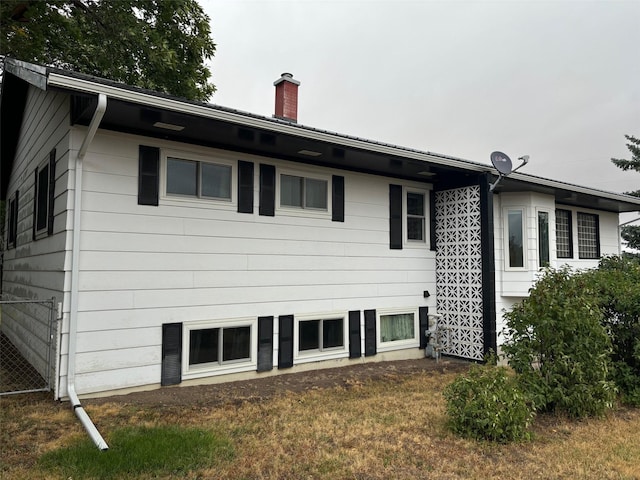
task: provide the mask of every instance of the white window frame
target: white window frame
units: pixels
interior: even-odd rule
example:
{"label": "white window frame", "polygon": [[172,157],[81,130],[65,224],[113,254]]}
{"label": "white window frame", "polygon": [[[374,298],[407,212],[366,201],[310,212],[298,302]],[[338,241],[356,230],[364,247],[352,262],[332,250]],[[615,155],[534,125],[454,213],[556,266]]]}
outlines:
{"label": "white window frame", "polygon": [[[420,343],[419,335],[420,335],[418,307],[412,308],[377,309],[376,313],[376,335],[377,351],[382,352],[389,351],[412,348],[417,348]],[[381,317],[391,315],[400,315],[402,314],[413,314],[414,328],[414,337],[410,339],[382,342],[381,337]]]}
{"label": "white window frame", "polygon": [[[294,359],[295,363],[302,363],[314,361],[321,359],[343,358],[347,356],[349,352],[348,321],[348,316],[347,312],[325,312],[316,314],[294,315]],[[308,350],[300,351],[299,346],[299,331],[300,322],[316,320],[330,320],[332,319],[342,319],[343,325],[343,345],[340,347],[333,347],[325,349]]]}
{"label": "white window frame", "polygon": [[[183,379],[197,378],[214,374],[223,374],[240,372],[254,370],[257,368],[257,318],[240,318],[221,321],[209,321],[189,322],[183,323],[182,354],[182,369]],[[212,362],[204,364],[189,365],[190,341],[190,337],[191,331],[207,329],[212,329],[237,328],[240,327],[250,327],[250,350],[248,359],[241,359],[224,362]]]}
{"label": "white window frame", "polygon": [[[331,218],[332,212],[332,175],[310,170],[300,169],[282,168],[278,167],[276,170],[276,211],[282,214],[296,216],[327,218]],[[281,204],[281,175],[300,177],[307,179],[311,179],[325,181],[327,185],[327,209],[308,208],[284,205]]]}
{"label": "white window frame", "polygon": [[[218,153],[208,155],[186,151],[166,150],[163,149],[161,158],[160,193],[163,204],[172,204],[179,205],[187,203],[198,203],[206,205],[215,205],[216,207],[232,209],[236,208],[237,202],[237,159]],[[169,158],[215,165],[231,167],[230,190],[231,195],[229,199],[209,197],[197,195],[195,196],[189,195],[171,194],[167,193],[167,167]]]}
{"label": "white window frame", "polygon": [[[430,201],[429,197],[430,193],[429,189],[420,188],[409,186],[403,186],[403,193],[402,205],[403,213],[403,238],[404,246],[408,248],[430,248]],[[414,240],[408,238],[408,220],[409,216],[408,211],[408,205],[407,198],[409,193],[417,193],[423,195],[424,201],[424,223],[423,240]]]}
{"label": "white window frame", "polygon": [[[503,242],[504,254],[503,258],[504,268],[505,271],[528,271],[528,256],[527,252],[528,248],[527,225],[527,208],[523,206],[509,206],[503,208]],[[523,267],[514,267],[510,265],[509,246],[509,211],[520,211],[522,216],[522,247]]]}
{"label": "white window frame", "polygon": [[[548,218],[548,235],[549,263],[548,267],[552,265],[552,250],[553,252],[552,243],[552,235],[555,231],[555,212],[552,213],[549,209],[543,208],[536,208],[536,216],[535,220],[536,224],[537,242],[536,247],[538,259],[538,268],[545,268],[541,264],[541,258],[540,245],[541,233],[539,227],[539,217],[540,213],[546,213]],[[552,227],[552,222],[553,224],[553,230]]]}

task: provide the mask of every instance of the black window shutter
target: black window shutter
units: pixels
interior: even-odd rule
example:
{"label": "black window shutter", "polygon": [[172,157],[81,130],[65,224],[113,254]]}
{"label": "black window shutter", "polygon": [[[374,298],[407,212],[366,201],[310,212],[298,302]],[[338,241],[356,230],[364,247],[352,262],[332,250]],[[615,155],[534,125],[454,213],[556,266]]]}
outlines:
{"label": "black window shutter", "polygon": [[344,177],[334,175],[332,178],[332,221],[340,222],[344,222],[344,209],[345,205],[344,192]]}
{"label": "black window shutter", "polygon": [[139,145],[139,178],[138,205],[149,205],[158,206],[159,190],[160,148]]}
{"label": "black window shutter", "polygon": [[238,161],[238,213],[253,213],[254,187],[254,162]]}
{"label": "black window shutter", "polygon": [[182,323],[162,324],[162,354],[161,377],[161,386],[180,384],[181,380],[182,334]]}
{"label": "black window shutter", "polygon": [[390,184],[389,189],[390,225],[390,249],[402,249],[403,238],[402,225],[402,186]]}
{"label": "black window shutter", "polygon": [[435,193],[432,189],[429,193],[429,206],[430,228],[430,250],[435,251],[436,249],[436,204]]}
{"label": "black window shutter", "polygon": [[274,216],[275,212],[275,166],[272,165],[260,164],[260,178],[259,201],[260,202],[259,209],[259,215],[268,216]]}
{"label": "black window shutter", "polygon": [[38,168],[36,168],[34,172],[34,190],[33,213],[32,237],[32,241],[36,241],[37,221],[37,215],[38,193]]}
{"label": "black window shutter", "polygon": [[257,370],[259,372],[272,370],[273,366],[273,332],[274,316],[267,316],[265,317],[258,317],[258,347]]}
{"label": "black window shutter", "polygon": [[292,315],[279,316],[279,339],[278,362],[278,368],[289,368],[293,366],[293,328],[294,316]]}
{"label": "black window shutter", "polygon": [[349,358],[357,358],[361,357],[361,334],[360,319],[361,315],[360,311],[349,311],[348,317],[349,325]]}
{"label": "black window shutter", "polygon": [[376,355],[377,351],[376,342],[376,310],[364,310],[365,326],[365,356],[371,356]]}
{"label": "black window shutter", "polygon": [[428,318],[428,307],[424,306],[419,308],[419,338],[420,344],[419,348],[424,349],[427,345],[427,339],[425,333],[425,331],[429,329]]}
{"label": "black window shutter", "polygon": [[53,235],[54,212],[55,190],[55,182],[56,154],[56,150],[54,149],[50,152],[49,161],[49,178],[48,201],[48,210],[47,214],[48,218],[47,223],[47,235]]}

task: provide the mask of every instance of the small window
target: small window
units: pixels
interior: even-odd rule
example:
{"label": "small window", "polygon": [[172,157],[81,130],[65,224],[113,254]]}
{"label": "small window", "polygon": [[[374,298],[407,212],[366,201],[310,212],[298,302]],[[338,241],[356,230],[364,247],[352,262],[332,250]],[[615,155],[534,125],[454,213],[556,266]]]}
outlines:
{"label": "small window", "polygon": [[597,215],[593,214],[582,213],[578,212],[577,214],[578,240],[579,259],[598,259],[600,256],[599,233],[599,219]]}
{"label": "small window", "polygon": [[189,336],[189,365],[218,364],[222,364],[234,362],[247,361],[251,359],[250,351],[251,347],[251,326],[240,326],[238,327],[225,327],[191,330]]}
{"label": "small window", "polygon": [[519,209],[515,210],[508,210],[507,215],[508,255],[508,266],[512,268],[524,268],[524,225],[523,210]]}
{"label": "small window", "polygon": [[300,321],[298,325],[298,350],[301,352],[318,351],[323,351],[340,348],[344,347],[344,318],[333,318],[331,319],[319,319]]}
{"label": "small window", "polygon": [[425,242],[425,226],[426,222],[425,211],[425,195],[426,194],[408,191],[406,195],[407,211],[407,240],[412,241]]}
{"label": "small window", "polygon": [[35,169],[34,188],[33,219],[33,240],[53,233],[53,209],[55,177],[55,171],[56,151],[54,148],[49,154],[48,159]]}
{"label": "small window", "polygon": [[307,209],[327,210],[328,200],[328,182],[322,179],[310,178],[298,176],[281,174],[280,177],[280,205],[284,207],[291,207]]}
{"label": "small window", "polygon": [[550,251],[549,228],[549,212],[538,212],[538,245],[539,263],[539,267],[543,268],[549,266],[550,262]]}
{"label": "small window", "polygon": [[167,161],[166,176],[166,193],[170,195],[191,196],[201,198],[224,200],[231,200],[232,169],[230,165],[226,165],[169,157]]}
{"label": "small window", "polygon": [[573,258],[572,229],[572,224],[571,211],[558,209],[556,212],[556,253],[558,258]]}
{"label": "small window", "polygon": [[17,242],[18,213],[18,194],[17,190],[13,198],[8,199],[7,204],[7,215],[8,219],[7,234],[7,248],[15,247]]}
{"label": "small window", "polygon": [[49,184],[49,166],[48,164],[40,168],[36,173],[36,177],[35,214],[36,233],[40,233],[42,231],[47,229],[48,219]]}
{"label": "small window", "polygon": [[398,314],[394,314],[380,315],[380,339],[381,343],[408,340],[412,340],[416,338],[415,317],[415,313],[400,313]]}

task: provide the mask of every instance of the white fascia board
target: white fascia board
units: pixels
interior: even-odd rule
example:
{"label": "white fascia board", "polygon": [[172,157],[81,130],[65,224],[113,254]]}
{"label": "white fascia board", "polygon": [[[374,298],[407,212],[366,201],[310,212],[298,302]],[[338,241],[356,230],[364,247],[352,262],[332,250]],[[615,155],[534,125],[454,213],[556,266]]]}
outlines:
{"label": "white fascia board", "polygon": [[[110,98],[163,109],[237,124],[344,146],[431,163],[458,168],[469,171],[499,174],[492,166],[451,158],[443,157],[425,152],[348,137],[321,131],[317,131],[298,126],[293,126],[211,107],[124,89],[116,86],[104,84],[51,72],[48,77],[48,85],[95,94],[103,93]],[[640,207],[640,198],[598,190],[520,173],[513,173],[509,178],[556,189],[561,189],[622,202],[636,204]]]}
{"label": "white fascia board", "polygon": [[431,154],[363,140],[335,135],[328,132],[309,130],[298,126],[294,126],[251,117],[206,106],[188,103],[173,99],[160,97],[140,92],[136,92],[113,86],[53,73],[49,73],[48,84],[56,87],[96,94],[103,93],[110,98],[202,117],[268,130],[276,132],[344,146],[412,159],[479,172],[490,171],[490,167],[480,164],[437,156]]}
{"label": "white fascia board", "polygon": [[598,197],[626,203],[637,204],[640,210],[640,197],[635,197],[628,195],[604,191],[587,187],[584,187],[568,183],[519,173],[515,173],[507,177],[512,179],[521,181],[532,184],[531,183],[550,187],[555,189],[559,189]]}

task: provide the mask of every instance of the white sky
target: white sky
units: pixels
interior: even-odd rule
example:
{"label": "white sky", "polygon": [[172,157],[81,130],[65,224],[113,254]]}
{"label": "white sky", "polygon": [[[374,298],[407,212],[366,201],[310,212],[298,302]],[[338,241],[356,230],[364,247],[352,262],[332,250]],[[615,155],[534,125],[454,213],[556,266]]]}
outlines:
{"label": "white sky", "polygon": [[217,52],[212,62],[213,81],[219,89],[210,102],[270,117],[274,108],[274,82],[282,72],[290,72],[300,81],[298,122],[304,125],[489,164],[490,151],[503,150],[517,164],[516,158],[527,153],[532,158],[522,172],[620,193],[640,188],[640,174],[618,170],[610,161],[610,157],[631,158],[623,134],[640,135],[640,0],[616,1],[557,1],[297,0],[199,0],[210,19]]}

